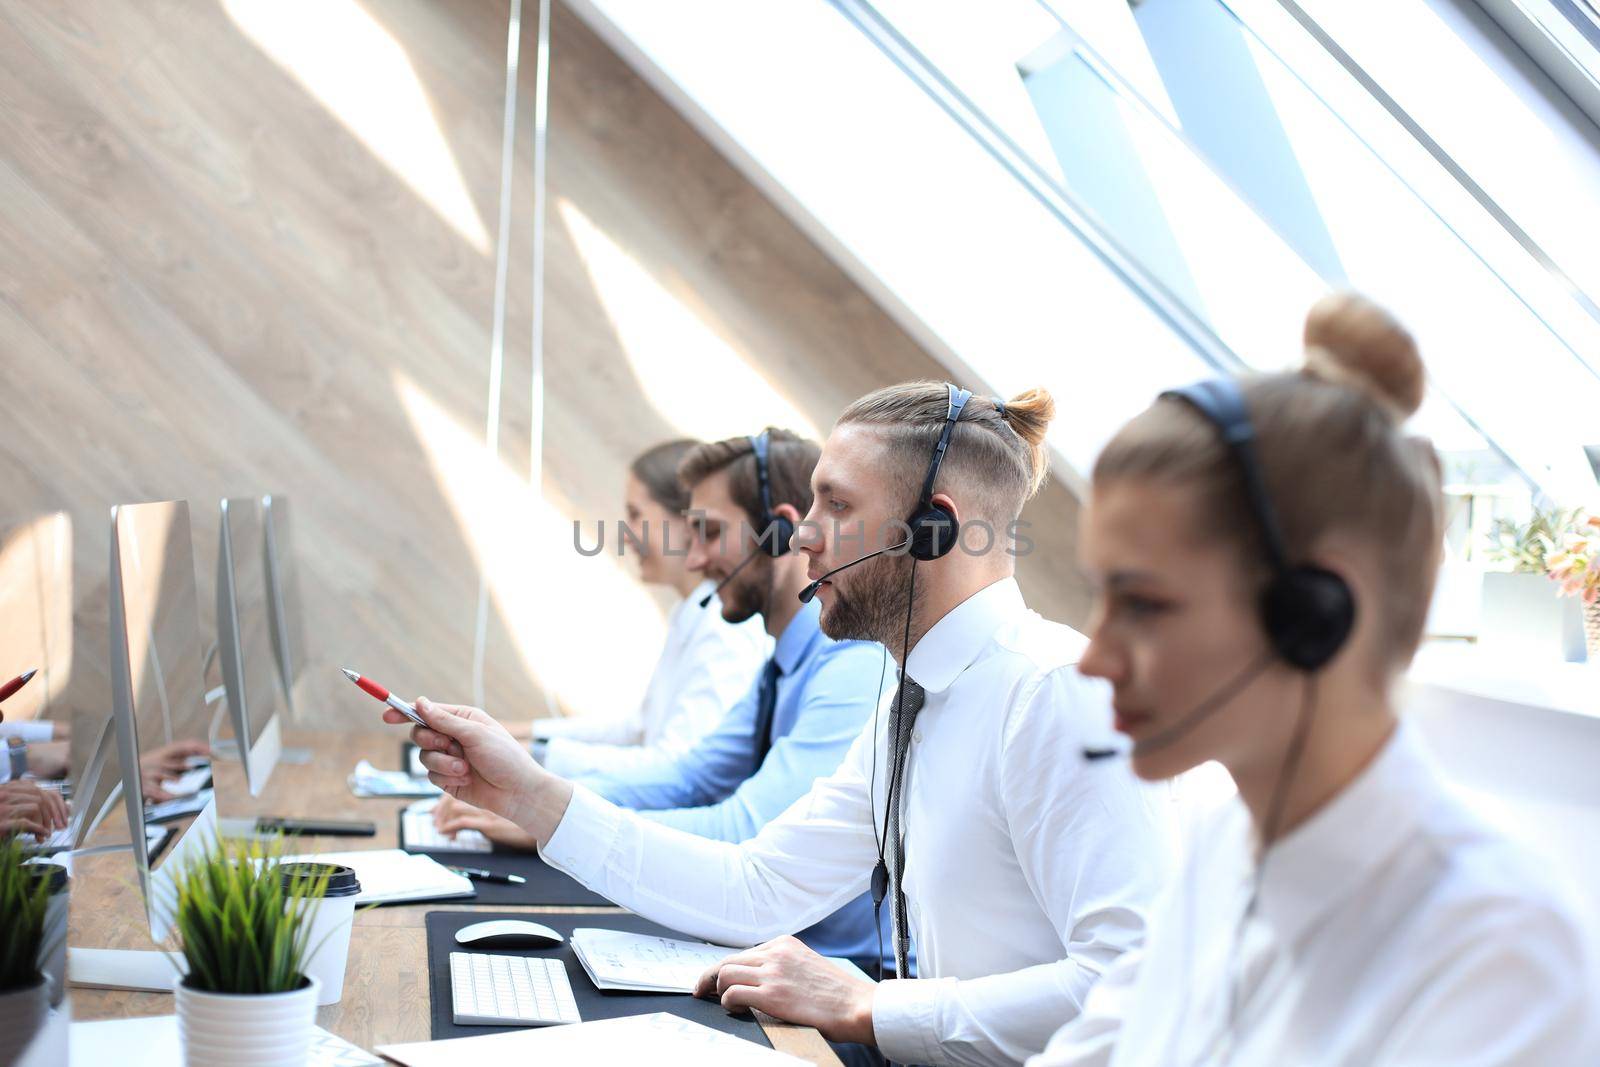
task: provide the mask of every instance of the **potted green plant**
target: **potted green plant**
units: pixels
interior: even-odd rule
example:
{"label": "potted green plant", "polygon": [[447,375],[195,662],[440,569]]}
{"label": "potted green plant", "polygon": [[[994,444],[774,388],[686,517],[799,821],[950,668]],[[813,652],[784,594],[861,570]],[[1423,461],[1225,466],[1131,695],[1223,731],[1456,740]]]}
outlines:
{"label": "potted green plant", "polygon": [[1579,512],[1565,509],[1537,510],[1525,523],[1501,518],[1492,525],[1487,553],[1490,563],[1502,569],[1484,573],[1480,643],[1509,655],[1547,659],[1557,654],[1568,662],[1584,660],[1583,620],[1575,605],[1554,595],[1549,576],[1548,560],[1559,551],[1564,540],[1579,519]]}
{"label": "potted green plant", "polygon": [[305,966],[316,946],[311,943],[313,920],[326,886],[327,874],[286,875],[279,871],[277,848],[217,839],[204,845],[174,874],[175,903],[171,926],[187,971],[175,983],[178,1024],[186,1064],[192,1067],[226,1064],[241,1067],[303,1063],[310,1044],[319,987]]}
{"label": "potted green plant", "polygon": [[16,834],[0,836],[0,1063],[15,1063],[42,1028],[48,1013],[49,986],[40,966],[40,948],[43,940],[50,895],[50,881],[36,876],[27,863],[28,854]]}

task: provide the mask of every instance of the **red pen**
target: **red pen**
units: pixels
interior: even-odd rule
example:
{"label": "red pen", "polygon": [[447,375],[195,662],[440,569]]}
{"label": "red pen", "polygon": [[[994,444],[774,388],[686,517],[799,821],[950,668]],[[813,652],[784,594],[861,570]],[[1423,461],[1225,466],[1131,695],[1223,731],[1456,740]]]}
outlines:
{"label": "red pen", "polygon": [[416,724],[425,727],[428,726],[416,711],[414,706],[394,696],[382,685],[348,668],[341,668],[346,677],[369,695],[400,712]]}
{"label": "red pen", "polygon": [[[0,686],[0,703],[12,696],[27,684],[37,673],[37,669],[31,669]],[[4,719],[3,712],[0,712],[0,722]]]}

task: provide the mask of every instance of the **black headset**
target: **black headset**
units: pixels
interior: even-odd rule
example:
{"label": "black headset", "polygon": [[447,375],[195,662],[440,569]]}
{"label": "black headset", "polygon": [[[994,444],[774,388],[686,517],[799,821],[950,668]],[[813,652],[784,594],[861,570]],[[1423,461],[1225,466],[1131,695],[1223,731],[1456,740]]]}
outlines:
{"label": "black headset", "polygon": [[1229,450],[1240,473],[1249,506],[1261,532],[1272,575],[1259,600],[1260,617],[1271,647],[1287,664],[1307,673],[1321,669],[1337,655],[1352,631],[1356,615],[1355,597],[1344,579],[1329,570],[1309,564],[1291,564],[1277,514],[1272,505],[1255,448],[1256,435],[1242,391],[1232,379],[1216,379],[1162,393],[1160,398],[1185,402],[1214,426]]}
{"label": "black headset", "polygon": [[956,545],[959,533],[953,512],[946,506],[932,502],[935,481],[962,412],[972,393],[946,382],[948,401],[946,421],[935,446],[915,510],[906,522],[908,529],[907,553],[915,560],[931,562],[948,554]]}
{"label": "black headset", "polygon": [[773,512],[769,465],[770,429],[749,437],[755,461],[761,511],[758,521],[757,545],[773,558],[781,557],[789,552],[796,527],[794,521]]}

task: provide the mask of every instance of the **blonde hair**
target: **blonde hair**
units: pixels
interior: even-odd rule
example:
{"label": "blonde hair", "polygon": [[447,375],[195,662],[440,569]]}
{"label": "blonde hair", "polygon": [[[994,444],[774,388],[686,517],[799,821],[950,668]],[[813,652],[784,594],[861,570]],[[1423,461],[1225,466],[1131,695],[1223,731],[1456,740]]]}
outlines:
{"label": "blonde hair", "polygon": [[[1049,466],[1044,434],[1056,411],[1049,392],[1035,387],[1003,403],[996,398],[973,396],[967,401],[956,424],[933,491],[937,492],[956,482],[973,488],[987,517],[1002,520],[1014,519],[1044,480]],[[909,512],[949,413],[949,385],[936,381],[916,381],[879,389],[856,400],[839,416],[838,423],[872,425],[883,434],[894,465],[894,474],[906,485],[905,511]]]}
{"label": "blonde hair", "polygon": [[[1268,494],[1279,519],[1291,562],[1303,562],[1329,534],[1348,534],[1373,547],[1380,567],[1377,604],[1387,669],[1404,667],[1420,644],[1439,560],[1443,525],[1439,462],[1430,442],[1405,435],[1401,425],[1422,404],[1425,370],[1413,339],[1386,310],[1356,294],[1334,294],[1319,301],[1309,312],[1305,328],[1305,366],[1299,371],[1250,377],[1239,384],[1257,436],[1256,450]],[[1126,479],[1145,479],[1193,489],[1200,508],[1196,530],[1201,536],[1234,541],[1258,577],[1265,572],[1265,551],[1235,462],[1211,425],[1186,404],[1160,400],[1123,427],[1101,453],[1092,472],[1095,486]]]}

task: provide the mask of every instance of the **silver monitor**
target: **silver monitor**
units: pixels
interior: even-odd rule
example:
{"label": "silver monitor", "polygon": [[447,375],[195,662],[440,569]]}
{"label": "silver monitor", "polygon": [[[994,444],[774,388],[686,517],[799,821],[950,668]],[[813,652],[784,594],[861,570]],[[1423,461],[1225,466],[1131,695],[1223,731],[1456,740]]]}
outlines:
{"label": "silver monitor", "polygon": [[72,522],[66,512],[55,512],[0,526],[0,683],[31,670],[37,671],[31,682],[5,701],[3,712],[6,723],[61,718],[60,700],[70,676],[73,648],[73,611]]}
{"label": "silver monitor", "polygon": [[[199,627],[195,571],[187,501],[123,505],[112,510],[109,588],[112,706],[131,849],[145,899],[153,939],[163,941],[176,903],[171,871],[216,835],[216,810],[211,790],[204,787],[184,798],[169,799],[169,785],[205,752],[209,721],[203,690],[204,648]],[[146,836],[165,842],[153,847]],[[161,834],[150,833],[159,823]]]}
{"label": "silver monitor", "polygon": [[267,589],[273,647],[276,657],[285,705],[291,721],[299,721],[299,713],[294,697],[294,686],[306,664],[305,641],[294,549],[289,501],[285,496],[268,494],[262,498],[265,538]]}
{"label": "silver monitor", "polygon": [[267,545],[262,504],[258,498],[231,498],[222,500],[216,587],[216,616],[219,652],[225,691],[251,796],[259,796],[282,752],[281,677],[273,647],[266,563]]}

